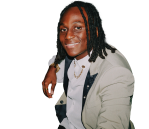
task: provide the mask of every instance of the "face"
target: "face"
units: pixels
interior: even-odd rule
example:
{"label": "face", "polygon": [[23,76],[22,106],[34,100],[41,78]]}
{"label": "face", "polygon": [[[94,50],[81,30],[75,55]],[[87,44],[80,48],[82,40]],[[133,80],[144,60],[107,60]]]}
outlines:
{"label": "face", "polygon": [[[65,13],[61,19],[60,24],[60,30],[59,34],[60,36],[59,38],[61,43],[63,47],[66,51],[69,56],[74,57],[78,60],[88,55],[87,48],[87,38],[85,24],[84,20],[82,16],[78,7],[70,7]],[[86,18],[88,24],[88,17],[83,7],[82,9],[84,14]]]}

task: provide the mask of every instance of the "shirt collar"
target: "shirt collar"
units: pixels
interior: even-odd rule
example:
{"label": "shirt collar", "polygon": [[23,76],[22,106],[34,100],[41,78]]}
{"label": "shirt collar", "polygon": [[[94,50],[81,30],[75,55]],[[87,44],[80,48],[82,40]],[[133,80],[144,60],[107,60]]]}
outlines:
{"label": "shirt collar", "polygon": [[[83,64],[85,67],[86,68],[90,66],[90,62],[88,61],[90,57],[88,56],[90,55],[87,55],[81,59],[77,60],[75,57],[74,60],[77,66],[78,65],[81,69]],[[92,50],[91,49],[90,56],[92,54]]]}

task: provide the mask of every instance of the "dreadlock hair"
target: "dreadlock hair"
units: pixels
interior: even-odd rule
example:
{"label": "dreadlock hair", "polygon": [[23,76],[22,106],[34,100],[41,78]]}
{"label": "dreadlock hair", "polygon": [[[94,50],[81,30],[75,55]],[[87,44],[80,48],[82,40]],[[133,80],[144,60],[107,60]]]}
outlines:
{"label": "dreadlock hair", "polygon": [[[86,32],[87,36],[87,49],[89,57],[90,56],[89,60],[89,62],[95,62],[95,61],[98,56],[102,58],[103,59],[105,59],[105,56],[107,56],[107,52],[106,52],[105,48],[110,49],[112,53],[116,53],[115,52],[116,49],[111,47],[110,45],[106,43],[105,38],[104,30],[103,30],[99,13],[95,7],[95,6],[90,3],[79,1],[74,1],[74,2],[65,7],[62,11],[60,15],[60,17],[57,30],[58,31],[57,38],[57,48],[58,50],[55,61],[54,63],[56,64],[60,63],[64,58],[65,60],[66,55],[68,56],[59,39],[60,25],[61,18],[62,18],[64,14],[69,8],[74,7],[78,7],[83,18],[85,23]],[[90,33],[90,41],[89,38],[88,29],[87,25],[87,21],[83,13],[83,9],[82,11],[81,7],[85,7],[84,8],[88,16],[88,21]],[[93,50],[91,56],[90,55],[90,52],[93,47]],[[97,30],[98,32],[98,37],[97,34]]]}

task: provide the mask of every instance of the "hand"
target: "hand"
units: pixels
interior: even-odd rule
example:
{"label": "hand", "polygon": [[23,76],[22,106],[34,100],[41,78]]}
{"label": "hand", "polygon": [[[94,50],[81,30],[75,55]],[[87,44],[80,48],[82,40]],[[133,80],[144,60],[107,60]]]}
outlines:
{"label": "hand", "polygon": [[[49,66],[49,68],[46,75],[45,76],[45,77],[42,83],[43,91],[46,97],[47,96],[48,98],[52,98],[52,96],[54,93],[54,91],[56,83],[57,78],[56,77],[56,68],[53,66]],[[49,93],[48,88],[49,84],[52,84],[51,89],[51,93]]]}

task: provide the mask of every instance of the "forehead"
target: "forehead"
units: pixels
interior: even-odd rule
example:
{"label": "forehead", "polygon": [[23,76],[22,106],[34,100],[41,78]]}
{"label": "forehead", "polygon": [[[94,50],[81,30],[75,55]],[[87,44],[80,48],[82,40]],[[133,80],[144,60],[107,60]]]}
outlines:
{"label": "forehead", "polygon": [[[78,7],[72,7],[70,8],[66,11],[62,17],[60,22],[62,23],[66,21],[76,21],[74,20],[78,21],[76,20],[83,22],[84,22],[84,20],[80,11]],[[88,21],[88,17],[86,12],[84,8],[82,6],[81,8],[82,9],[84,16],[86,17],[87,23]]]}

